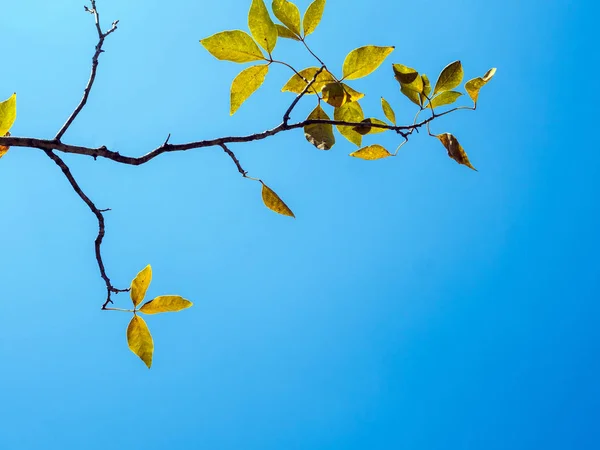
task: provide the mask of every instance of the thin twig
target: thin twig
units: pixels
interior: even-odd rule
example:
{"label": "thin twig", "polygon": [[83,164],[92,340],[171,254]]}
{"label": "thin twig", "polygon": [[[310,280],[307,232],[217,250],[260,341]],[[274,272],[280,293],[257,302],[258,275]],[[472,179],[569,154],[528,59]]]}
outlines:
{"label": "thin twig", "polygon": [[315,82],[317,78],[320,74],[325,68],[325,66],[320,66],[322,67],[318,69],[310,82],[308,82],[302,91],[298,95],[291,104],[284,114],[283,119],[283,126],[287,126],[290,119],[290,115],[293,110],[297,104],[301,99],[308,91]]}

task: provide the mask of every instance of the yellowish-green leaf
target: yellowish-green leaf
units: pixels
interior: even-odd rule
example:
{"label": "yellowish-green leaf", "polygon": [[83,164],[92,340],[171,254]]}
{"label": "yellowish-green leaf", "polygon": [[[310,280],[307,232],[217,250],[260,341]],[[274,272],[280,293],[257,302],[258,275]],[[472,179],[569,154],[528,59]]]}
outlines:
{"label": "yellowish-green leaf", "polygon": [[462,81],[464,75],[462,65],[460,61],[455,61],[444,68],[440,74],[435,86],[433,94],[435,94],[453,89],[459,85]]}
{"label": "yellowish-green leaf", "polygon": [[344,83],[341,83],[347,95],[346,100],[346,102],[352,102],[357,101],[363,98],[364,94],[359,92],[355,90],[351,87]]}
{"label": "yellowish-green leaf", "polygon": [[271,18],[263,0],[252,0],[248,16],[248,24],[250,31],[256,42],[266,50],[270,55],[277,44],[278,33],[277,29]]}
{"label": "yellowish-green leaf", "polygon": [[337,82],[333,82],[325,85],[322,89],[322,97],[325,102],[335,107],[339,107],[343,105],[347,102],[349,97],[345,90],[343,85]]}
{"label": "yellowish-green leaf", "polygon": [[314,32],[321,20],[324,9],[327,0],[314,0],[309,6],[306,11],[303,20],[303,29],[305,37]]}
{"label": "yellowish-green leaf", "polygon": [[374,118],[368,118],[361,121],[361,125],[353,127],[353,129],[362,135],[371,134],[375,134],[384,132],[388,130],[387,128],[373,127],[372,124],[387,125],[386,123],[378,119]]}
{"label": "yellowish-green leaf", "polygon": [[256,65],[244,69],[233,81],[231,86],[230,103],[230,114],[233,115],[245,100],[247,100],[264,82],[268,69],[268,65]]}
{"label": "yellowish-green leaf", "polygon": [[431,107],[428,102],[425,108],[433,107],[434,108],[454,103],[459,97],[463,95],[462,93],[455,91],[444,91],[433,98],[431,102]]}
{"label": "yellowish-green leaf", "polygon": [[5,136],[8,131],[10,130],[16,119],[16,93],[13,93],[7,100],[0,102],[0,136]]}
{"label": "yellowish-green leaf", "polygon": [[[2,158],[8,151],[10,147],[6,146],[0,145],[0,158]],[[5,135],[6,137],[10,136],[10,133],[8,131]]]}
{"label": "yellowish-green leaf", "polygon": [[344,79],[357,79],[368,75],[378,68],[383,62],[389,54],[393,51],[395,47],[364,46],[353,50],[347,55],[344,61],[342,70]]}
{"label": "yellowish-green leaf", "polygon": [[130,290],[130,295],[135,308],[138,306],[144,298],[147,290],[150,284],[152,277],[152,270],[150,265],[148,265],[138,273],[131,283]]}
{"label": "yellowish-green leaf", "polygon": [[486,74],[482,77],[478,77],[468,81],[465,85],[465,88],[468,94],[476,105],[480,90],[483,86],[489,82],[496,72],[496,68],[492,68],[486,72]]}
{"label": "yellowish-green leaf", "polygon": [[[282,88],[282,92],[291,92],[299,94],[303,91],[307,83],[313,80],[319,68],[315,67],[310,67],[300,71],[299,73],[292,76]],[[315,94],[321,92],[324,85],[335,82],[336,81],[332,74],[325,69],[323,69],[319,74],[309,90],[308,90],[307,94]]]}
{"label": "yellowish-green leaf", "polygon": [[154,346],[152,337],[146,323],[141,317],[134,315],[127,328],[127,340],[130,350],[135,354],[150,368],[152,364]]}
{"label": "yellowish-green leaf", "polygon": [[[338,108],[334,108],[334,119],[337,121],[351,122],[356,123],[361,122],[364,118],[363,110],[358,102],[349,102]],[[354,130],[353,126],[341,125],[337,125],[338,132],[351,142],[360,147],[362,143],[362,135]]]}
{"label": "yellowish-green leaf", "polygon": [[297,41],[301,41],[300,37],[296,36],[293,32],[286,27],[282,25],[278,24],[275,24],[278,34],[279,37],[283,38],[292,39]]}
{"label": "yellowish-green leaf", "polygon": [[138,311],[147,314],[154,314],[168,312],[177,312],[190,307],[194,304],[180,296],[165,295],[167,296],[159,296],[143,304]]}
{"label": "yellowish-green leaf", "polygon": [[[304,127],[304,131],[306,139],[317,148],[323,150],[329,150],[335,143],[335,138],[333,132],[333,128],[331,124],[311,124]],[[307,120],[330,120],[329,116],[328,116],[319,104],[310,114],[307,118]]]}
{"label": "yellowish-green leaf", "polygon": [[265,205],[270,209],[280,214],[296,218],[291,210],[275,192],[263,183],[261,181],[262,185],[262,198]]}
{"label": "yellowish-green leaf", "polygon": [[350,156],[366,160],[376,160],[392,156],[382,145],[374,144],[360,149],[350,154]]}
{"label": "yellowish-green leaf", "polygon": [[470,162],[468,157],[466,153],[463,148],[454,136],[450,133],[443,133],[436,136],[444,146],[447,150],[449,157],[453,159],[458,163],[466,166],[474,170],[476,170]]}
{"label": "yellowish-green leaf", "polygon": [[396,118],[395,113],[390,104],[382,97],[381,100],[382,109],[387,119],[394,125],[396,125]]}
{"label": "yellowish-green leaf", "polygon": [[273,13],[286,27],[298,36],[300,36],[300,13],[298,7],[293,3],[286,0],[273,0],[272,5]]}
{"label": "yellowish-green leaf", "polygon": [[200,40],[200,43],[215,57],[220,60],[225,60],[240,63],[262,60],[265,59],[261,51],[252,37],[245,32],[240,30],[234,30],[230,31],[225,31],[217,33],[207,38]]}
{"label": "yellowish-green leaf", "polygon": [[421,78],[423,85],[423,91],[420,95],[420,99],[422,105],[423,104],[428,100],[426,99],[430,96],[431,90],[431,86],[430,81],[427,76],[427,75],[423,74],[422,73]]}
{"label": "yellowish-green leaf", "polygon": [[406,85],[401,84],[401,88],[400,89],[403,94],[414,103],[419,106],[423,106],[421,104],[421,94],[418,92],[414,90],[407,88]]}
{"label": "yellowish-green leaf", "polygon": [[423,92],[424,87],[422,78],[415,69],[406,66],[401,64],[393,64],[393,69],[395,77],[401,86],[405,90],[411,90],[416,92],[420,94]]}

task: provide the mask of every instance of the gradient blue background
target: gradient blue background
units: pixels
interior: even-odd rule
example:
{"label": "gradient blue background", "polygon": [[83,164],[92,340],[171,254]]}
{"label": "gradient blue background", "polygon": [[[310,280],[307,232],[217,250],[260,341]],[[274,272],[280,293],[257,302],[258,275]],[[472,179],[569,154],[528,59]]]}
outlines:
{"label": "gradient blue background", "polygon": [[[262,206],[259,184],[241,178],[219,147],[165,155],[139,168],[65,155],[77,178],[99,207],[110,207],[104,257],[115,284],[125,287],[140,268],[152,263],[155,275],[148,296],[177,293],[196,302],[194,308],[178,314],[147,317],[156,343],[154,365],[150,371],[127,349],[124,332],[130,315],[99,311],[105,294],[93,256],[96,221],[53,163],[39,150],[13,149],[0,162],[0,449],[429,449],[600,449],[599,215],[600,159],[596,137],[597,3],[581,1],[382,1],[367,7],[364,1],[329,1],[320,27],[309,42],[330,67],[339,69],[347,51],[365,44],[396,45],[396,51],[375,74],[352,85],[368,94],[362,103],[368,115],[379,114],[379,96],[388,98],[402,122],[410,121],[416,108],[400,95],[388,64],[405,63],[435,77],[446,63],[461,58],[468,79],[498,66],[497,76],[482,92],[477,112],[461,112],[434,123],[434,132],[453,131],[459,138],[479,173],[453,163],[437,141],[420,134],[394,158],[370,163],[347,157],[353,146],[340,137],[332,152],[316,151],[297,130],[255,143],[231,146],[249,173],[265,179],[295,211],[296,221],[274,214]],[[275,66],[261,90],[231,119],[228,113],[229,84],[241,66],[213,59],[197,40],[224,29],[245,28],[249,0],[196,1],[99,0],[104,28],[120,18],[120,29],[107,40],[91,101],[64,138],[65,142],[107,147],[138,156],[162,143],[169,132],[175,142],[259,131],[276,125],[293,96],[278,92],[291,73]],[[83,12],[83,1],[3,1],[0,19],[0,98],[18,92],[18,119],[12,131],[16,135],[52,137],[81,97],[96,39],[92,18]],[[297,43],[279,41],[275,54],[301,67],[313,64]],[[314,99],[303,102],[292,119],[303,120]],[[392,149],[399,142],[391,135],[376,140]],[[128,307],[128,295],[120,295],[116,306]],[[297,1],[303,12],[309,1]]]}

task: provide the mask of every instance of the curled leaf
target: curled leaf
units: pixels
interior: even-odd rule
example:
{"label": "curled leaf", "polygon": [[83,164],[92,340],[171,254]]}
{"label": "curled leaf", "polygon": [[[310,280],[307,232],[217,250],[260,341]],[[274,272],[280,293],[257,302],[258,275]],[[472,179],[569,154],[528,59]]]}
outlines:
{"label": "curled leaf", "polygon": [[390,104],[382,97],[381,100],[382,109],[387,119],[394,125],[396,125],[396,118],[395,113]]}
{"label": "curled leaf", "polygon": [[386,47],[382,47],[369,45],[352,50],[346,57],[343,64],[343,79],[357,79],[368,75],[379,67],[390,53],[394,50],[394,46]]}
{"label": "curled leaf", "polygon": [[200,43],[215,57],[220,60],[225,60],[240,63],[250,62],[265,59],[262,53],[252,37],[245,32],[240,30],[220,32],[201,40]]}
{"label": "curled leaf", "polygon": [[154,314],[168,312],[177,312],[190,307],[194,304],[180,296],[166,295],[168,296],[159,296],[143,304],[138,311],[147,314]]}
{"label": "curled leaf", "polygon": [[293,3],[286,0],[273,0],[272,7],[274,15],[291,31],[298,36],[300,36],[300,13],[298,7]]}
{"label": "curled leaf", "polygon": [[435,94],[453,89],[459,85],[462,81],[464,75],[462,65],[460,61],[455,61],[444,68],[440,74],[435,86],[433,94]]}
{"label": "curled leaf", "polygon": [[454,91],[446,91],[436,96],[431,100],[430,104],[425,105],[425,108],[433,107],[434,108],[454,103],[457,99],[463,95],[462,93]]}
{"label": "curled leaf", "polygon": [[280,214],[288,216],[295,218],[295,216],[291,210],[275,192],[267,186],[261,181],[262,185],[262,198],[265,205],[270,209]]}
{"label": "curled leaf", "polygon": [[366,160],[376,160],[392,156],[382,145],[374,144],[360,149],[354,152],[349,155],[350,156]]}
{"label": "curled leaf", "polygon": [[[351,122],[361,122],[364,118],[363,110],[358,102],[349,102],[338,108],[334,108],[334,119],[338,121]],[[343,125],[336,125],[339,133],[351,142],[360,147],[362,142],[362,135],[354,130],[353,126]]]}
{"label": "curled leaf", "polygon": [[377,127],[373,127],[372,124],[387,125],[386,123],[378,119],[374,118],[368,118],[361,121],[361,125],[352,128],[361,135],[382,133],[388,130],[385,128]]}
{"label": "curled leaf", "polygon": [[436,136],[444,146],[447,150],[449,157],[453,159],[458,163],[466,166],[476,171],[470,162],[466,153],[460,144],[455,137],[450,133],[443,133]]}
{"label": "curled leaf", "polygon": [[[304,130],[305,136],[308,141],[317,148],[323,150],[329,150],[335,143],[335,138],[333,132],[333,128],[331,124],[318,123],[316,124],[305,125]],[[310,114],[307,118],[307,120],[321,119],[324,120],[331,120],[319,104]]]}
{"label": "curled leaf", "polygon": [[244,101],[246,101],[264,82],[268,69],[269,65],[255,65],[247,68],[240,72],[233,81],[231,86],[230,101],[230,115],[234,114]]}
{"label": "curled leaf", "polygon": [[140,271],[132,281],[130,288],[130,296],[135,308],[143,300],[152,278],[152,270],[150,265],[148,265]]}
{"label": "curled leaf", "polygon": [[[314,79],[315,75],[320,68],[314,67],[310,67],[305,69],[304,69],[291,77],[282,88],[282,92],[291,92],[299,94],[303,91],[307,83]],[[307,92],[307,94],[314,94],[319,93],[326,84],[336,82],[336,81],[332,74],[325,69],[323,69],[317,76],[311,87]]]}
{"label": "curled leaf", "polygon": [[145,363],[148,368],[150,368],[152,364],[154,346],[152,337],[146,323],[141,317],[134,315],[128,326],[126,335],[129,348],[135,354]]}
{"label": "curled leaf", "polygon": [[430,95],[431,91],[431,85],[429,80],[426,74],[421,74],[421,78],[423,85],[423,91],[420,95],[420,100],[421,104],[424,104],[427,99]]}
{"label": "curled leaf", "polygon": [[7,100],[0,102],[0,136],[5,136],[11,128],[14,123],[16,119],[16,93],[13,93]]}
{"label": "curled leaf", "polygon": [[400,64],[393,64],[394,75],[396,79],[400,84],[400,91],[413,102],[419,106],[422,106],[422,95],[424,88],[423,79],[416,70],[407,66]]}
{"label": "curled leaf", "polygon": [[275,47],[278,36],[278,32],[271,18],[263,0],[252,0],[248,16],[248,25],[252,35],[259,45],[265,49],[270,55]]}
{"label": "curled leaf", "polygon": [[468,81],[465,85],[465,89],[475,104],[477,103],[479,92],[482,87],[489,82],[496,72],[496,68],[491,68],[493,69],[488,70],[483,77],[478,77]]}
{"label": "curled leaf", "polygon": [[316,28],[321,20],[325,5],[326,0],[314,0],[308,7],[305,13],[303,20],[303,29],[305,37],[312,33]]}

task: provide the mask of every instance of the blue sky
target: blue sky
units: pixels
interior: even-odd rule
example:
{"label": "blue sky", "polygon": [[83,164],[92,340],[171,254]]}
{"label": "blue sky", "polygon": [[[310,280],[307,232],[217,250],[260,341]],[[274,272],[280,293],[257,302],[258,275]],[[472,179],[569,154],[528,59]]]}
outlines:
{"label": "blue sky", "polygon": [[[403,63],[435,77],[447,63],[461,58],[468,79],[498,66],[497,77],[482,91],[477,112],[461,112],[435,122],[434,131],[456,133],[479,173],[450,161],[438,141],[419,134],[396,157],[370,163],[346,156],[355,148],[341,137],[331,152],[316,151],[297,130],[255,143],[231,145],[247,171],[271,185],[296,213],[296,220],[277,215],[262,206],[259,184],[242,179],[219,147],[165,155],[139,168],[66,155],[76,177],[99,207],[108,207],[105,258],[112,280],[123,287],[149,262],[155,274],[148,295],[179,294],[195,302],[194,308],[178,314],[147,317],[155,342],[154,367],[149,371],[125,346],[126,314],[99,311],[104,295],[93,254],[96,221],[51,161],[40,150],[12,149],[0,162],[0,365],[0,449],[189,448],[230,449],[596,449],[600,444],[600,332],[598,327],[600,158],[594,136],[597,93],[592,89],[597,68],[596,2],[543,1],[377,2],[376,7],[350,0],[329,2],[311,45],[330,67],[339,69],[347,52],[365,44],[397,46],[381,69],[352,86],[368,95],[361,103],[369,115],[379,114],[379,97],[387,97],[401,122],[411,121],[415,108],[399,93],[388,63]],[[213,59],[197,41],[220,30],[245,28],[249,0],[221,0],[215,7],[203,2],[98,0],[105,28],[120,18],[120,29],[108,38],[90,102],[63,140],[89,146],[106,145],[125,154],[140,155],[161,144],[169,132],[177,142],[259,131],[276,125],[293,96],[278,91],[290,74],[277,66],[263,86],[233,117],[229,117],[229,85],[241,66]],[[0,73],[0,98],[18,92],[18,116],[13,135],[53,137],[81,96],[96,38],[91,18],[83,12],[81,1],[27,1],[2,4],[0,49],[5,67]],[[279,43],[274,55],[300,67],[312,65],[308,56],[289,41]],[[301,121],[314,105],[311,99],[301,104],[292,119]],[[396,139],[385,136],[377,141],[393,149]],[[128,295],[120,295],[116,306],[128,307]]]}

